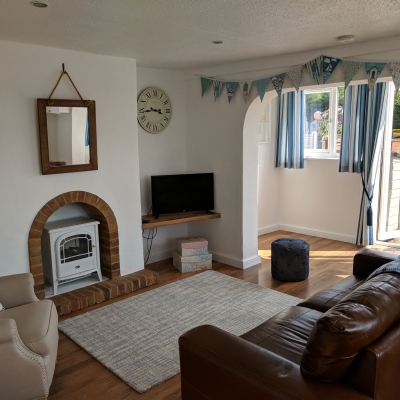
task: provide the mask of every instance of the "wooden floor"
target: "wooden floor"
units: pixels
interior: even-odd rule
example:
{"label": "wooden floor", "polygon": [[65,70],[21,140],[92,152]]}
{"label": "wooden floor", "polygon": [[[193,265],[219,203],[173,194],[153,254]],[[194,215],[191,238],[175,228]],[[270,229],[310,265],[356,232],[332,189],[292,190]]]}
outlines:
{"label": "wooden floor", "polygon": [[[221,263],[213,262],[213,269],[221,273],[302,298],[305,298],[346,277],[351,274],[353,256],[361,248],[356,245],[327,239],[281,231],[259,236],[259,254],[262,259],[262,264],[243,270],[237,269]],[[64,334],[60,333],[58,360],[53,381],[51,386],[49,399],[80,399],[111,399],[115,400],[124,399],[164,399],[173,400],[180,399],[180,375],[174,377],[143,394],[137,393],[68,338]],[[270,246],[272,241],[281,237],[297,237],[305,240],[311,245],[310,260],[310,277],[305,281],[293,283],[276,281],[271,277],[270,268]],[[196,274],[192,273],[182,274],[174,268],[171,259],[149,265],[148,268],[160,273],[160,284],[109,301],[86,309],[61,318],[63,320],[74,316],[141,293],[184,278]],[[379,250],[397,252],[396,248],[375,246]]]}

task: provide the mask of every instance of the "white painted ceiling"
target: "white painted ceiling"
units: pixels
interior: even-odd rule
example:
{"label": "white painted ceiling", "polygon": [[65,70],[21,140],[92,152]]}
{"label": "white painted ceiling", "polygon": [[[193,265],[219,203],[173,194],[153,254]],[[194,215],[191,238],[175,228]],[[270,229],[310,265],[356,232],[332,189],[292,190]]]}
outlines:
{"label": "white painted ceiling", "polygon": [[[237,61],[337,46],[336,38],[341,35],[354,35],[359,42],[400,35],[400,0],[46,0],[49,6],[43,9],[33,7],[28,0],[0,0],[0,39],[68,49],[100,54],[136,58],[138,65],[161,68],[186,69],[223,64]],[[212,44],[212,40],[222,40],[223,44],[218,45]]]}

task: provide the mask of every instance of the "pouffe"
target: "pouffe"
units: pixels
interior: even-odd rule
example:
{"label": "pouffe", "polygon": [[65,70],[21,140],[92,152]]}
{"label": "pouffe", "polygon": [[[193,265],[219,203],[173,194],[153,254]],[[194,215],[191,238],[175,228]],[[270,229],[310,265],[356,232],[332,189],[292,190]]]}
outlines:
{"label": "pouffe", "polygon": [[301,281],[307,279],[309,274],[309,251],[310,247],[308,243],[302,239],[292,238],[281,238],[271,242],[271,266],[272,278],[283,281],[294,282]]}

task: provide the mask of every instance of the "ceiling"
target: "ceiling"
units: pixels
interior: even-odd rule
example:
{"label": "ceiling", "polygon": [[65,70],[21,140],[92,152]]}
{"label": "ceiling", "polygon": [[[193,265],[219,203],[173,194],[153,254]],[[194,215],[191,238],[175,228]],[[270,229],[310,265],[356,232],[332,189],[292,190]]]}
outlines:
{"label": "ceiling", "polygon": [[[0,39],[107,55],[136,58],[139,66],[186,70],[197,67],[211,66],[264,57],[325,48],[337,45],[336,38],[341,35],[355,35],[357,42],[367,41],[400,35],[400,0],[394,0],[180,0],[45,0],[49,7],[42,9],[33,7],[30,0],[0,0]],[[222,40],[224,44],[214,45],[212,40]]]}

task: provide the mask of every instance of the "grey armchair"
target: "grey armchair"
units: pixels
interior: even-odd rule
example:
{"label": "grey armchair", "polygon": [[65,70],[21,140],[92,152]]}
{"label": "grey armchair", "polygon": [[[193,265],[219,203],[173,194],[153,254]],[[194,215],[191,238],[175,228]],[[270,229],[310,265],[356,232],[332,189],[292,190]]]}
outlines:
{"label": "grey armchair", "polygon": [[53,377],[57,355],[58,343],[58,316],[54,303],[50,300],[38,300],[33,290],[34,280],[30,273],[0,277],[0,302],[5,309],[0,314],[0,399],[15,400],[26,400],[47,398]]}

